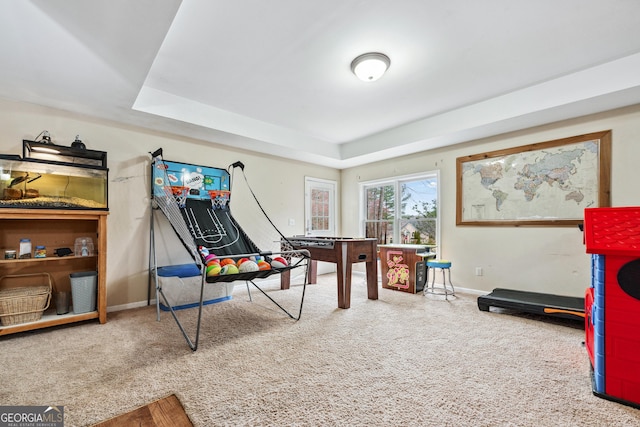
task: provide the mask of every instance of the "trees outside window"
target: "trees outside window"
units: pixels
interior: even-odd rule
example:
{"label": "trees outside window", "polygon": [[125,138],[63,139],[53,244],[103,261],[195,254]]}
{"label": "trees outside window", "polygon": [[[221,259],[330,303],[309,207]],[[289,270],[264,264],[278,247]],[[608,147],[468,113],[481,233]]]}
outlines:
{"label": "trees outside window", "polygon": [[379,244],[401,243],[408,244],[430,244],[437,245],[439,225],[438,218],[438,172],[418,176],[397,178],[382,182],[363,184],[363,220],[365,236],[376,238]]}

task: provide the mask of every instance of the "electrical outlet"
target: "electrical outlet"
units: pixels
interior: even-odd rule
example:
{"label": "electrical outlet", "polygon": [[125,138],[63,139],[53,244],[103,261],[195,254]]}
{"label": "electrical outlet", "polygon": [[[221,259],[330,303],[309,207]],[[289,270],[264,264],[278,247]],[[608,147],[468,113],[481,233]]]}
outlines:
{"label": "electrical outlet", "polygon": [[295,226],[295,219],[291,218],[288,221],[288,225],[291,226]]}
{"label": "electrical outlet", "polygon": [[483,271],[482,267],[476,267],[475,271],[475,275],[477,276],[481,276],[483,275]]}

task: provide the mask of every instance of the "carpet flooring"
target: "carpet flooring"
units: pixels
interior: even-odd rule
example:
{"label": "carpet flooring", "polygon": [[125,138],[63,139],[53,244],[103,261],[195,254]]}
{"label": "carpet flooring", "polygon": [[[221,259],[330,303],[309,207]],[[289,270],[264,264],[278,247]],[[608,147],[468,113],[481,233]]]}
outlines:
{"label": "carpet flooring", "polygon": [[[110,313],[106,325],[90,322],[0,338],[0,402],[4,405],[64,405],[65,427],[88,426],[116,417],[174,393],[194,426],[640,426],[640,410],[598,398],[592,394],[582,324],[539,319],[534,316],[478,311],[475,295],[458,292],[458,298],[448,300],[381,289],[379,300],[367,300],[364,277],[354,273],[350,310],[337,309],[336,275],[320,275],[318,285],[308,285],[302,317],[297,323],[281,313],[265,297],[254,292],[250,303],[243,283],[235,286],[233,300],[205,307],[199,350],[191,352],[168,312],[157,322],[154,306]],[[301,286],[293,284],[289,291],[280,291],[277,283],[266,285],[268,293],[292,309],[301,295]],[[195,327],[196,309],[179,312],[189,330]]]}

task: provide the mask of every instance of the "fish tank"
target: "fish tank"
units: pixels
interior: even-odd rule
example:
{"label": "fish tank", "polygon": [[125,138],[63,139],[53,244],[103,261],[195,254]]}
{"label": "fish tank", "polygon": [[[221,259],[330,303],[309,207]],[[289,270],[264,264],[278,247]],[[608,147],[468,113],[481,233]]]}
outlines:
{"label": "fish tank", "polygon": [[54,144],[29,141],[23,141],[23,156],[0,154],[0,208],[108,210],[108,169],[106,165],[106,152],[60,146]]}

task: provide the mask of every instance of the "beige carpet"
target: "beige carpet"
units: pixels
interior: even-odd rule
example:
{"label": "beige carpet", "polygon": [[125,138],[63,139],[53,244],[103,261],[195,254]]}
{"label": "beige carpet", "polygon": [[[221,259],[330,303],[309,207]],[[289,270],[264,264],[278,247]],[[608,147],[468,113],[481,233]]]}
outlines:
{"label": "beige carpet", "polygon": [[[337,309],[335,276],[320,276],[322,284],[308,286],[303,318],[296,323],[270,307],[263,296],[254,294],[254,303],[248,302],[243,283],[235,287],[234,300],[206,307],[199,350],[194,353],[187,346],[169,314],[163,313],[161,322],[156,322],[154,306],[109,314],[108,324],[88,323],[0,339],[0,402],[4,405],[64,405],[66,426],[82,426],[98,423],[175,392],[195,426],[553,426],[640,426],[640,410],[597,398],[591,393],[588,359],[582,344],[583,331],[573,323],[542,321],[523,316],[478,311],[475,296],[463,294],[449,302],[382,289],[378,301],[367,300],[363,276],[355,275],[350,310]],[[300,285],[283,292],[272,286],[273,294],[291,305],[300,294]],[[180,312],[194,322],[195,310]]]}

